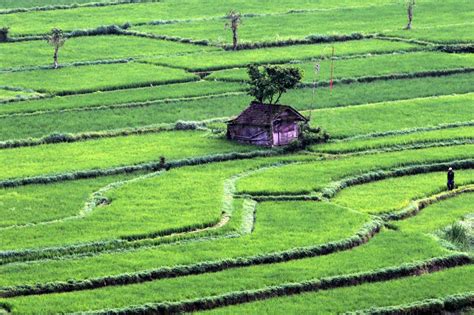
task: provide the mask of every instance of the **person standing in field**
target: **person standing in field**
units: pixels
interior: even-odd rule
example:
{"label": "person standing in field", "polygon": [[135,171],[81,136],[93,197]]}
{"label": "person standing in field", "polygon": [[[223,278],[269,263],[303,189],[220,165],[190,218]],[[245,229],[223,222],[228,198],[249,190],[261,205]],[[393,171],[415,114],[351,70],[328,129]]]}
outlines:
{"label": "person standing in field", "polygon": [[453,190],[455,186],[455,180],[454,182],[455,174],[451,166],[448,170],[447,175],[447,184],[448,190]]}

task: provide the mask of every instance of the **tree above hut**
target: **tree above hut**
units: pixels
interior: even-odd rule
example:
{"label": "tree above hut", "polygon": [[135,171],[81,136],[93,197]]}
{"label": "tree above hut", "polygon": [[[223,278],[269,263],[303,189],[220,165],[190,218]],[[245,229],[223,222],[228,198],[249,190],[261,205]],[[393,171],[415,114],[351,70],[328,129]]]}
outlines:
{"label": "tree above hut", "polygon": [[295,88],[302,78],[303,74],[299,68],[278,66],[273,65],[260,67],[263,69],[261,69],[256,65],[250,65],[248,68],[248,73],[250,78],[248,94],[254,97],[258,103],[277,104],[284,93],[291,89]]}

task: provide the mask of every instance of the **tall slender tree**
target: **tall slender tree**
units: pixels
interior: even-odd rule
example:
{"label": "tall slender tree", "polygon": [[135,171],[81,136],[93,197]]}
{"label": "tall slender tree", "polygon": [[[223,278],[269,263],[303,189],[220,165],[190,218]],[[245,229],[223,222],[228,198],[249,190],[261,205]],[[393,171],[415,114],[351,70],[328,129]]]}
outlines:
{"label": "tall slender tree", "polygon": [[227,13],[226,18],[229,21],[225,24],[225,28],[230,28],[232,32],[233,42],[233,50],[237,50],[238,46],[238,39],[239,41],[238,34],[238,29],[240,25],[242,20],[242,16],[239,12],[235,10],[232,10]]}
{"label": "tall slender tree", "polygon": [[64,44],[66,40],[66,38],[62,30],[58,28],[53,28],[50,35],[48,35],[47,40],[47,41],[50,45],[54,47],[54,53],[53,57],[54,63],[54,67],[56,70],[59,66],[58,59],[58,54],[59,50]]}
{"label": "tall slender tree", "polygon": [[415,4],[415,0],[407,0],[406,3],[407,10],[407,14],[408,22],[405,28],[406,30],[410,30],[412,28],[413,16],[413,11]]}

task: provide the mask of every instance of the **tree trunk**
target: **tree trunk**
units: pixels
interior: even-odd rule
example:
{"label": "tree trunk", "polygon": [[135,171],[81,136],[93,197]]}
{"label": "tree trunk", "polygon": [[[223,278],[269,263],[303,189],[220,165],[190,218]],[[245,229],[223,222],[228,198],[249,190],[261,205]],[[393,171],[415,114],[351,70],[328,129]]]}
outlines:
{"label": "tree trunk", "polygon": [[276,99],[275,103],[276,105],[279,101],[283,93],[284,92],[280,92],[277,99]]}
{"label": "tree trunk", "polygon": [[233,50],[237,50],[238,42],[238,35],[237,31],[238,32],[236,27],[235,27],[232,29],[233,33]]}
{"label": "tree trunk", "polygon": [[58,62],[58,53],[59,47],[55,47],[53,59],[54,59],[54,69],[57,69],[59,65]]}
{"label": "tree trunk", "polygon": [[408,23],[406,27],[405,28],[405,29],[410,30],[412,28],[413,14],[413,6],[410,4],[408,7],[408,13],[407,11],[408,19]]}

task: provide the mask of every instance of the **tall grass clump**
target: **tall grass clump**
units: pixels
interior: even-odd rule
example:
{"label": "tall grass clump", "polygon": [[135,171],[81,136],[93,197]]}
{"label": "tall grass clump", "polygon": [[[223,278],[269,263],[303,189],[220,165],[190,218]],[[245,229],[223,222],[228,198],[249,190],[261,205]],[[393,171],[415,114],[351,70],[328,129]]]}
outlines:
{"label": "tall grass clump", "polygon": [[469,227],[460,222],[455,222],[450,225],[441,231],[442,238],[450,242],[460,249],[467,250],[472,250],[474,247],[474,239],[471,232]]}

